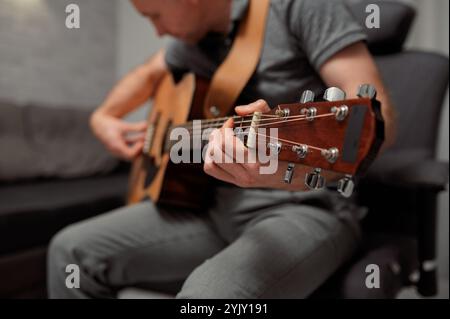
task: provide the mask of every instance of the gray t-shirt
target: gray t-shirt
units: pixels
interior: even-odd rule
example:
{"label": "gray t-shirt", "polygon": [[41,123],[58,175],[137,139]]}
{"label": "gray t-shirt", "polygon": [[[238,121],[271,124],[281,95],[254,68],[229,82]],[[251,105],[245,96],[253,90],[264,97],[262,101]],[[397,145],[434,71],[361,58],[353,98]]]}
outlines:
{"label": "gray t-shirt", "polygon": [[[246,104],[261,98],[266,100],[272,108],[283,103],[297,102],[303,90],[309,89],[319,93],[324,89],[323,83],[317,73],[322,65],[331,57],[344,48],[358,41],[366,40],[366,36],[361,27],[355,20],[342,0],[272,0],[263,50],[260,62],[255,73],[241,95],[237,104]],[[166,56],[166,62],[176,76],[186,72],[192,72],[203,77],[210,79],[228,53],[239,24],[245,14],[248,7],[248,0],[232,0],[232,15],[233,27],[228,35],[210,34],[197,45],[188,45],[180,41],[172,39],[168,44]]]}

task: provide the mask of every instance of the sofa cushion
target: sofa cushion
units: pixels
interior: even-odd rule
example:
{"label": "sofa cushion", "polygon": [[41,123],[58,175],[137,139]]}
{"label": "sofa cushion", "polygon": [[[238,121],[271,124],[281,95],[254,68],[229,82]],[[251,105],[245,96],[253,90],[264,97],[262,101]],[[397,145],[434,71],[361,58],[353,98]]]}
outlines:
{"label": "sofa cushion", "polygon": [[67,225],[113,209],[123,205],[125,199],[128,175],[128,171],[121,171],[111,175],[69,180],[46,180],[0,185],[0,255],[11,253],[46,244],[56,232]]}
{"label": "sofa cushion", "polygon": [[118,164],[118,160],[112,157],[93,135],[89,127],[89,117],[91,112],[87,110],[71,108],[52,108],[33,105],[22,106],[0,101],[0,181],[13,181],[45,177],[69,178],[91,176],[95,174],[104,174],[112,171]]}

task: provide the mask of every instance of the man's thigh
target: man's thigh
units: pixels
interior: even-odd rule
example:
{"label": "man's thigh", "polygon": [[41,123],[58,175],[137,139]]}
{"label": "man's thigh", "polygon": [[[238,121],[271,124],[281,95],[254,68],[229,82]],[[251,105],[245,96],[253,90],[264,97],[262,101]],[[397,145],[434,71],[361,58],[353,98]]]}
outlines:
{"label": "man's thigh", "polygon": [[[86,221],[72,225],[61,232],[53,239],[50,252],[58,254],[58,250],[73,257],[88,277],[95,278],[103,284],[119,287],[141,284],[155,284],[182,281],[188,276],[190,272],[204,260],[216,253],[226,245],[216,234],[208,217],[199,215],[189,212],[178,212],[159,209],[149,201],[136,205],[122,208]],[[64,267],[67,265],[60,264],[56,267]]]}
{"label": "man's thigh", "polygon": [[282,205],[271,207],[266,211],[261,211],[259,217],[247,225],[241,235],[227,248],[201,265],[189,276],[177,298],[305,298],[321,285],[354,251],[358,245],[359,237],[353,226],[341,219],[334,213],[315,207],[288,203]]}

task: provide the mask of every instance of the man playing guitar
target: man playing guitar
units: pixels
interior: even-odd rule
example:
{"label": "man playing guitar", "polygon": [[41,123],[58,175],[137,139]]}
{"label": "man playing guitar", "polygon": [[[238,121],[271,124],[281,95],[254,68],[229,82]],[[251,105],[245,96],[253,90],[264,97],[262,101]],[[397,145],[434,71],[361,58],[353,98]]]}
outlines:
{"label": "man playing guitar", "polygon": [[[352,203],[327,189],[314,192],[307,192],[304,175],[312,169],[299,166],[291,183],[282,182],[289,163],[280,161],[276,175],[261,175],[259,163],[218,163],[211,160],[204,163],[204,172],[223,182],[216,187],[214,200],[205,215],[186,209],[172,209],[147,200],[71,226],[56,235],[50,246],[48,264],[49,295],[53,298],[113,298],[121,288],[135,286],[174,295],[178,298],[305,298],[315,290],[355,252],[360,239],[358,217]],[[338,87],[356,97],[358,85],[369,82],[377,89],[385,125],[385,148],[394,140],[394,119],[392,107],[376,66],[364,42],[366,36],[341,0],[271,0],[263,49],[257,69],[240,96],[235,111],[240,117],[266,111],[278,104],[297,101],[302,90],[308,89],[318,92],[324,85]],[[126,160],[134,160],[142,151],[148,123],[128,123],[121,119],[157,94],[159,85],[168,71],[179,80],[187,71],[210,80],[229,52],[240,24],[251,0],[132,0],[137,10],[151,21],[160,36],[169,35],[174,38],[167,47],[121,80],[91,118],[91,126],[96,135],[112,153]],[[69,264],[78,264],[81,272],[81,289],[68,289],[65,285],[65,267]],[[211,135],[207,156],[212,156],[210,149],[220,149],[224,152],[222,140],[238,138],[225,135],[225,128],[234,126],[229,120]],[[231,141],[236,148],[246,148],[242,143]],[[326,178],[333,179],[333,175],[324,173]]]}

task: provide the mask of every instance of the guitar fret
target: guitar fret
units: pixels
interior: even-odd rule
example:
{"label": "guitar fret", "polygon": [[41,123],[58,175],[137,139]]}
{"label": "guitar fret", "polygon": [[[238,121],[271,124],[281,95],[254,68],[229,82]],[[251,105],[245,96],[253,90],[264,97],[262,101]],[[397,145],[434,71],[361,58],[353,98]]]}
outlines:
{"label": "guitar fret", "polygon": [[[210,120],[200,120],[200,131],[201,145],[202,149],[208,142],[208,140],[205,136],[206,141],[203,141],[203,135],[206,130],[211,129],[219,129],[231,118],[232,118],[236,121],[239,121],[239,125],[242,129],[245,121],[245,117],[237,116],[233,116],[235,117],[228,117],[218,118]],[[174,129],[179,128],[186,128],[190,133],[190,145],[193,145],[193,138],[200,138],[196,136],[199,132],[194,132],[194,122],[190,121],[182,125],[176,126],[169,126],[164,143],[164,151],[167,152],[179,141],[170,141],[170,134]]]}

